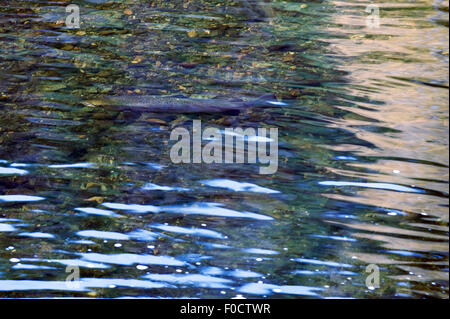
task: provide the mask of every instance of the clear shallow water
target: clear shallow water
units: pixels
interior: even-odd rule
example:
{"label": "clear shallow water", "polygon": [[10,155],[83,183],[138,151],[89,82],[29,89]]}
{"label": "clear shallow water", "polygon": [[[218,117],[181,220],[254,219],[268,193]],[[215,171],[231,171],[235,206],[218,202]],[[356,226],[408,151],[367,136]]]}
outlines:
{"label": "clear shallow water", "polygon": [[[448,1],[380,1],[381,25],[379,29],[366,29],[366,2],[333,1],[297,2],[272,1],[248,7],[245,2],[210,1],[176,2],[119,1],[114,4],[99,0],[77,2],[81,7],[81,30],[67,30],[64,25],[65,11],[63,4],[47,1],[10,1],[0,8],[0,279],[0,297],[162,297],[227,298],[241,295],[247,298],[351,297],[448,298]],[[258,165],[172,164],[169,157],[171,129],[181,125],[190,126],[193,119],[201,119],[204,125],[218,127],[277,127],[279,131],[279,170],[272,176],[258,175]],[[183,95],[200,98],[253,98],[270,92],[287,105],[249,111],[237,116],[213,115],[136,114],[86,106],[81,102],[109,95]],[[366,288],[366,268],[370,263],[380,266],[381,288],[372,291]],[[81,281],[74,285],[66,284],[66,266],[80,266]]]}

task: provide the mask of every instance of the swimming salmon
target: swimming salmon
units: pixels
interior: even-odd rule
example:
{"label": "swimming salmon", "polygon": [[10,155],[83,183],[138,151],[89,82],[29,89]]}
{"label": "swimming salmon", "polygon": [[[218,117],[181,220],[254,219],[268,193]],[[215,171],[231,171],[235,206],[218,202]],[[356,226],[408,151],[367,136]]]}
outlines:
{"label": "swimming salmon", "polygon": [[86,105],[95,106],[101,105],[104,106],[110,106],[122,111],[126,110],[131,111],[161,113],[218,113],[237,114],[242,110],[254,107],[271,107],[283,104],[276,100],[273,94],[264,95],[257,99],[248,101],[235,101],[224,99],[199,99],[179,97],[145,96],[120,96],[108,97],[101,100],[93,100],[85,102]]}

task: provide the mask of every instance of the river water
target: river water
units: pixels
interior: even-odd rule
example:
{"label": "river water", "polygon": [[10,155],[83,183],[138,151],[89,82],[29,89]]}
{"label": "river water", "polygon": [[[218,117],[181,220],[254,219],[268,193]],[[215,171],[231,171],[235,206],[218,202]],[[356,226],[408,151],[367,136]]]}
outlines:
{"label": "river water", "polygon": [[[70,29],[65,25],[67,1],[1,1],[0,17],[0,297],[16,297],[311,298],[449,298],[448,162],[448,1],[374,1],[379,10],[378,26],[366,11],[369,1],[169,1],[72,1],[80,7],[80,28]],[[177,127],[191,128],[193,119],[220,130],[230,127],[278,128],[279,150],[278,172],[270,175],[259,174],[259,164],[174,164],[170,159],[170,132]],[[101,97],[150,95],[249,100],[268,93],[275,94],[278,102],[271,108],[245,110],[238,115],[146,113],[119,110],[84,103]]]}

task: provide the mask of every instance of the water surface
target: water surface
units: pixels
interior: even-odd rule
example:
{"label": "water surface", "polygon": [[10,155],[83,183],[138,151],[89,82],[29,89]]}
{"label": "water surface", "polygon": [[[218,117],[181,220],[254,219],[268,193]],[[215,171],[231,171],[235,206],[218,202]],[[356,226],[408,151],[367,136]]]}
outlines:
{"label": "water surface", "polygon": [[[366,27],[366,1],[130,1],[72,1],[81,7],[81,29],[69,29],[64,25],[66,1],[12,1],[0,7],[0,297],[92,297],[237,298],[448,298],[448,172],[448,1],[378,1],[381,17],[379,29]],[[223,131],[226,127],[277,127],[279,132],[279,171],[274,175],[260,175],[258,164],[173,164],[169,159],[171,129],[180,126],[190,128],[194,119]],[[274,93],[280,103],[273,108],[248,110],[237,116],[223,115],[139,114],[86,105],[83,101],[116,95],[181,95],[197,98],[251,99],[269,93]],[[372,263],[380,268],[381,281],[378,290],[366,288],[366,267]],[[68,265],[80,268],[80,281],[67,284]]]}

